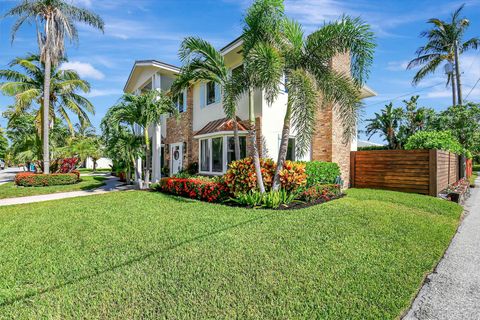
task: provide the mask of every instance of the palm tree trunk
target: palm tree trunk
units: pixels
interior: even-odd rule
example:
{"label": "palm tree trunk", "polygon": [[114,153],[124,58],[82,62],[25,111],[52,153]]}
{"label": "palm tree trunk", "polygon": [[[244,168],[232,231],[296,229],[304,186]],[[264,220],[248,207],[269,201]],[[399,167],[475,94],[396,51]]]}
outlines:
{"label": "palm tree trunk", "polygon": [[253,88],[249,88],[249,125],[250,123],[249,133],[250,137],[252,154],[254,162],[256,176],[257,178],[257,184],[261,194],[265,193],[265,189],[263,181],[263,177],[261,172],[260,161],[257,145],[256,132],[255,116],[254,107],[254,93]]}
{"label": "palm tree trunk", "polygon": [[234,129],[234,142],[235,156],[235,160],[240,160],[241,156],[240,147],[240,143],[238,131],[238,123],[235,114],[235,117],[233,121]]}
{"label": "palm tree trunk", "polygon": [[458,105],[462,105],[463,101],[462,96],[461,82],[461,78],[459,62],[458,45],[458,41],[455,41],[454,47],[455,53],[454,51],[455,61],[455,71],[457,83],[458,103]]}
{"label": "palm tree trunk", "polygon": [[130,166],[127,167],[126,176],[126,184],[129,185],[130,185],[131,181],[131,170]]}
{"label": "palm tree trunk", "polygon": [[291,107],[287,106],[286,114],[285,114],[283,127],[281,140],[278,157],[277,164],[274,177],[272,189],[275,191],[279,190],[281,186],[280,177],[280,173],[283,168],[284,163],[286,159],[287,152],[290,133],[291,121]]}
{"label": "palm tree trunk", "polygon": [[148,134],[148,126],[146,126],[144,130],[145,139],[146,149],[146,157],[144,174],[145,176],[145,188],[148,188],[150,183],[150,156],[151,158],[149,143],[150,145]]}
{"label": "palm tree trunk", "polygon": [[49,113],[50,91],[51,62],[50,57],[47,49],[45,60],[44,90],[43,107],[42,113],[43,117],[42,122],[42,132],[43,154],[43,171],[46,175],[50,173],[50,168],[49,145]]}
{"label": "palm tree trunk", "polygon": [[457,91],[456,85],[456,81],[455,76],[453,73],[451,77],[452,93],[453,106],[455,106],[457,105],[456,94],[456,89]]}

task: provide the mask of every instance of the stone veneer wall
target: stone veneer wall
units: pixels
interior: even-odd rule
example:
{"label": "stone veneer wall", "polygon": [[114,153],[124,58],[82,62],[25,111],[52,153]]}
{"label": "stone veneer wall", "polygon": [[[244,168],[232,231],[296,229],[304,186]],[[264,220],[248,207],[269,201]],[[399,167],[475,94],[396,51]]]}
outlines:
{"label": "stone veneer wall", "polygon": [[[312,145],[311,152],[312,160],[322,161],[335,162],[340,166],[342,177],[345,187],[349,187],[350,160],[351,142],[343,143],[343,132],[344,128],[334,105],[330,104],[326,104],[325,106],[321,107],[317,115],[317,126],[316,131],[312,140]],[[343,73],[350,74],[350,58],[348,52],[347,54],[339,55],[334,58],[331,63],[331,67],[335,70]],[[322,104],[321,98],[318,105]]]}
{"label": "stone veneer wall", "polygon": [[[195,143],[193,136],[193,89],[190,87],[187,91],[187,110],[180,114],[178,119],[174,117],[168,117],[166,126],[167,128],[165,140],[163,142],[165,145],[179,142],[186,143],[186,149],[183,154],[183,168],[187,168],[187,166],[198,159],[198,142]],[[168,150],[165,150],[165,165],[170,167],[170,146],[168,146]]]}

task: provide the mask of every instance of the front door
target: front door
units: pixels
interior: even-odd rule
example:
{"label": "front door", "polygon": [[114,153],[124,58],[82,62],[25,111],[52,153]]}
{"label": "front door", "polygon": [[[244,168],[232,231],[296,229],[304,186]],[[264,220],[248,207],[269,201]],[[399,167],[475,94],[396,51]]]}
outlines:
{"label": "front door", "polygon": [[172,176],[182,170],[183,164],[183,156],[182,143],[174,143],[176,144],[171,144],[170,148],[171,162],[170,160],[171,168],[170,172]]}

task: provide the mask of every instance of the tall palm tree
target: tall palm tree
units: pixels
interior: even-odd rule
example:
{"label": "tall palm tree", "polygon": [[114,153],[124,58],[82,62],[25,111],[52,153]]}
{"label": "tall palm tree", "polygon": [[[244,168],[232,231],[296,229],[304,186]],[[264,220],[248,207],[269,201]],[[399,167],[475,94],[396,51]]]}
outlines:
{"label": "tall palm tree", "polygon": [[[40,136],[45,131],[42,116],[44,93],[45,66],[40,60],[39,55],[30,55],[23,58],[17,58],[11,61],[9,65],[10,68],[20,68],[21,72],[14,69],[0,70],[0,79],[5,79],[5,82],[0,83],[0,92],[6,95],[15,97],[14,112],[19,114],[34,109],[36,114],[35,123]],[[77,92],[89,93],[90,89],[90,84],[86,81],[80,78],[77,72],[53,67],[50,74],[49,115],[49,123],[59,117],[65,121],[72,134],[74,133],[74,126],[70,118],[69,113],[75,114],[79,121],[80,126],[90,126],[89,113],[94,113],[94,107],[90,101]]]}
{"label": "tall palm tree", "polygon": [[463,39],[465,33],[470,24],[468,19],[460,17],[464,6],[462,4],[451,16],[451,20],[447,22],[437,18],[428,19],[428,23],[432,25],[431,29],[421,33],[421,37],[427,38],[427,43],[416,51],[417,57],[409,62],[407,69],[411,69],[418,66],[422,66],[415,75],[412,82],[416,85],[429,74],[434,72],[444,61],[454,66],[454,73],[449,74],[447,80],[447,85],[451,82],[454,87],[454,76],[456,79],[458,102],[462,105],[461,78],[459,55],[471,49],[477,49],[480,45],[480,39],[475,37],[465,41]]}
{"label": "tall palm tree", "polygon": [[401,144],[398,137],[399,130],[403,117],[404,112],[402,108],[394,108],[392,103],[387,105],[381,111],[381,113],[375,113],[375,117],[367,120],[368,124],[366,128],[366,133],[369,139],[376,133],[381,133],[384,137],[387,142],[390,149],[401,149]]}
{"label": "tall palm tree", "polygon": [[228,118],[232,120],[234,125],[235,158],[240,160],[240,145],[238,133],[237,113],[236,102],[232,95],[232,91],[234,87],[232,74],[229,70],[225,63],[223,55],[212,46],[209,42],[197,37],[186,37],[183,41],[180,47],[179,56],[183,64],[179,77],[175,81],[172,87],[172,91],[174,95],[179,94],[194,81],[212,81],[220,85],[223,95],[223,109]]}
{"label": "tall palm tree", "polygon": [[[369,68],[372,63],[375,45],[374,38],[369,26],[360,20],[344,16],[341,20],[324,25],[305,39],[301,25],[291,20],[285,20],[282,31],[283,37],[281,51],[284,61],[283,69],[288,80],[284,85],[288,91],[287,105],[273,186],[273,190],[278,190],[280,186],[280,173],[286,160],[291,126],[296,128],[296,152],[302,157],[310,146],[316,123],[316,114],[318,110],[318,99],[320,95],[323,99],[322,107],[333,104],[340,116],[344,130],[344,140],[348,142],[355,132],[360,96],[360,89],[368,75]],[[341,73],[330,68],[330,63],[335,56],[341,54],[347,54],[351,59],[351,79],[349,74]]]}
{"label": "tall palm tree", "polygon": [[130,126],[135,134],[134,125],[139,126],[143,133],[146,163],[144,171],[145,184],[147,188],[150,182],[150,159],[151,155],[150,146],[149,128],[159,122],[161,115],[168,114],[173,114],[177,115],[177,111],[170,96],[158,90],[150,90],[140,95],[124,94],[120,102],[108,111],[109,120],[108,125],[118,126],[122,124]]}
{"label": "tall palm tree", "polygon": [[50,83],[51,69],[56,66],[62,61],[65,51],[65,37],[74,42],[78,42],[78,32],[75,23],[80,22],[101,30],[103,33],[104,27],[104,22],[98,15],[85,9],[76,7],[64,0],[24,0],[18,5],[9,10],[5,15],[6,17],[10,16],[19,17],[12,29],[12,42],[17,32],[25,22],[35,23],[37,30],[37,39],[41,60],[45,66],[44,89],[42,120],[43,124],[43,131],[42,135],[43,149],[44,173],[48,174],[50,170],[49,147],[49,136],[48,132],[50,95]]}
{"label": "tall palm tree", "polygon": [[283,64],[282,57],[279,50],[280,40],[280,34],[284,13],[283,0],[256,0],[248,10],[245,17],[242,35],[243,45],[243,59],[244,65],[243,72],[239,73],[238,77],[235,81],[236,85],[233,91],[237,98],[242,94],[246,92],[248,95],[249,117],[249,135],[251,152],[254,162],[258,188],[261,193],[265,193],[265,188],[261,171],[259,154],[257,143],[254,98],[254,92],[261,89],[268,104],[272,104],[280,92],[280,85],[279,81],[283,72]]}

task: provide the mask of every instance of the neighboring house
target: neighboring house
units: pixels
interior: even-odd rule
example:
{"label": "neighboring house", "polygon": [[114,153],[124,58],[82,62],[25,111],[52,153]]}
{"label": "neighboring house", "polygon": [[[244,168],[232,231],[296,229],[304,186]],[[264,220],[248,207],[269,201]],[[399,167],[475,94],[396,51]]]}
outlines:
{"label": "neighboring house", "polygon": [[[212,175],[220,175],[226,172],[228,165],[235,158],[232,121],[228,119],[223,111],[220,87],[212,82],[200,82],[192,85],[177,98],[177,105],[180,115],[178,119],[171,117],[162,117],[160,124],[149,130],[152,137],[152,181],[159,180],[162,167],[171,175],[198,162],[199,174]],[[295,153],[295,129],[293,129],[288,149],[288,160],[314,160],[336,162],[340,165],[343,178],[348,185],[350,158],[350,150],[356,150],[356,138],[350,143],[344,143],[342,138],[343,128],[334,109],[330,105],[318,112],[318,124],[309,152],[300,159]],[[257,133],[260,155],[276,159],[279,148],[288,92],[283,91],[272,105],[268,105],[261,90],[254,93]],[[124,89],[125,92],[138,94],[145,90],[155,89],[168,90],[179,72],[180,68],[155,60],[144,60],[135,62]],[[242,156],[246,156],[250,141],[246,139],[248,127],[248,100],[246,95],[239,100],[237,107],[237,115],[240,120],[239,129]],[[242,66],[242,39],[237,39],[221,49],[227,65],[233,70]],[[332,60],[331,67],[343,72],[350,72],[350,59],[346,54]],[[373,91],[365,87],[362,91],[363,98],[375,95]],[[137,167],[137,177],[141,172]]]}
{"label": "neighboring house", "polygon": [[376,147],[385,146],[382,144],[376,143],[369,141],[363,140],[359,140],[357,144],[358,149],[359,148],[364,147]]}
{"label": "neighboring house", "polygon": [[[102,157],[103,158],[99,158],[96,162],[96,169],[107,169],[112,168],[112,161],[110,158],[106,158]],[[85,168],[89,169],[93,169],[94,165],[93,159],[91,157],[87,157],[85,164]]]}

